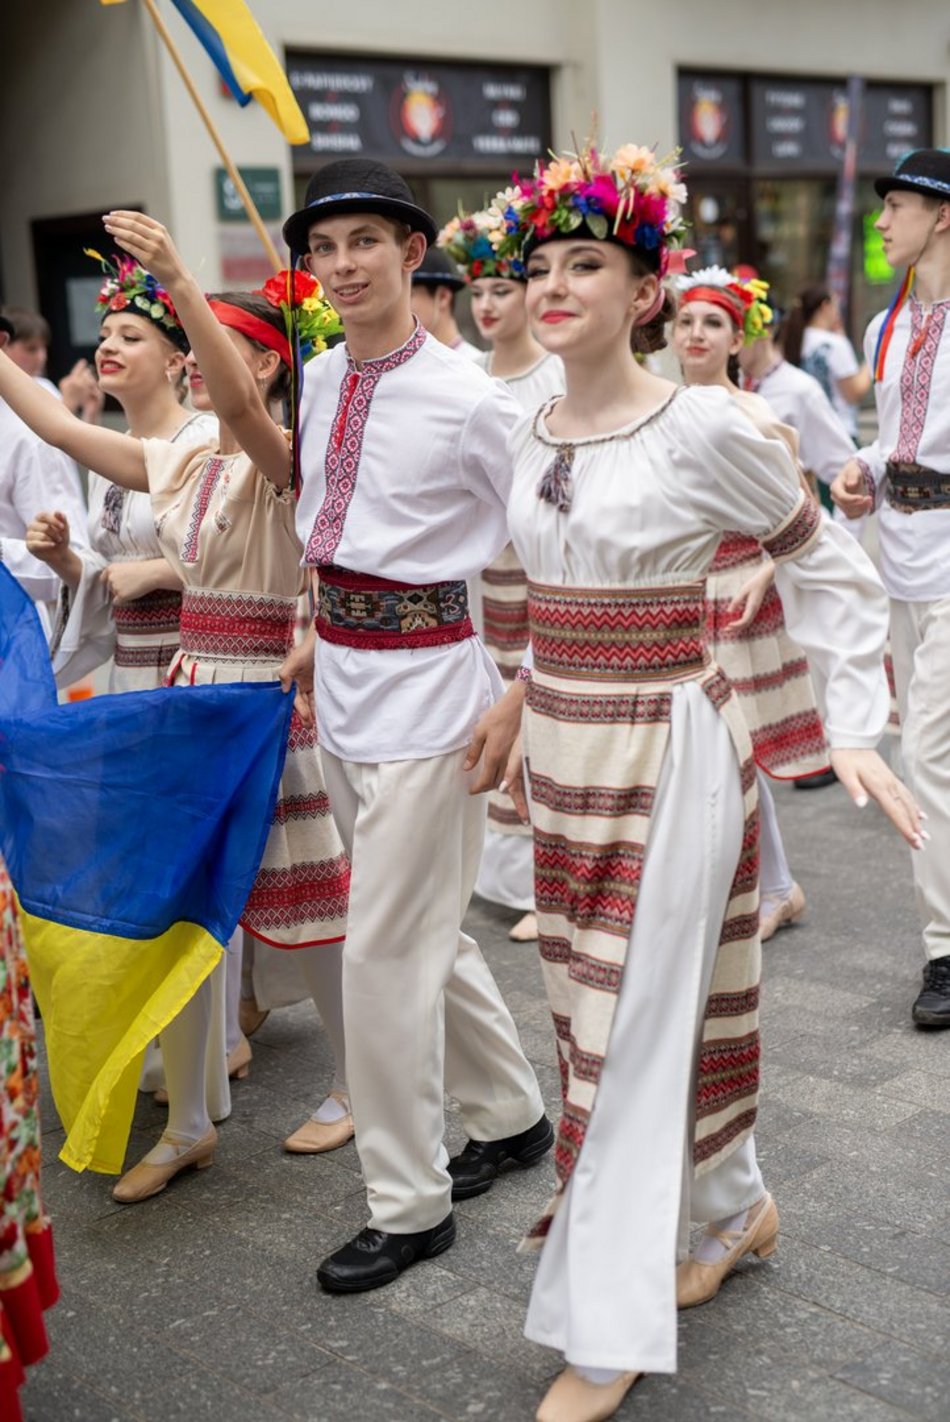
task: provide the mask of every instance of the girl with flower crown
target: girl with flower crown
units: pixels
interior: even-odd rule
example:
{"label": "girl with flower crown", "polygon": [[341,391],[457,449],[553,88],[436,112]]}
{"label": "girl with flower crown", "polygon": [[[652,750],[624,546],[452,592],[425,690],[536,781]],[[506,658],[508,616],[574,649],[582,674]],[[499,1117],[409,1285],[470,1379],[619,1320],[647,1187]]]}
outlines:
{"label": "girl with flower crown", "polygon": [[[767,776],[791,781],[827,770],[829,752],[805,655],[786,630],[781,600],[772,582],[773,567],[757,539],[733,531],[722,539],[707,580],[707,628],[712,656],[725,672],[738,695],[751,734],[757,767],[760,817],[760,937],[763,942],[800,918],[806,907],[805,895],[790,873]],[[771,322],[767,284],[757,279],[742,282],[720,267],[712,267],[681,277],[673,343],[687,385],[717,385],[725,389],[764,436],[783,439],[797,461],[797,432],[780,423],[763,397],[740,389],[731,375],[740,350],[763,338]]]}
{"label": "girl with flower crown", "polygon": [[[542,348],[526,320],[524,266],[517,256],[501,256],[499,249],[507,234],[504,212],[516,193],[511,189],[499,193],[486,209],[452,219],[440,232],[437,243],[462,269],[470,286],[472,315],[480,333],[490,349],[477,360],[490,375],[504,380],[523,409],[530,413],[565,387],[561,359]],[[475,890],[481,897],[525,913],[508,934],[517,942],[537,939],[537,922],[534,910],[533,855],[530,828],[523,824],[508,795],[495,791],[489,795],[488,830]],[[527,578],[510,543],[483,573],[479,584],[483,640],[506,681],[516,678],[528,643]]]}
{"label": "girl with flower crown", "polygon": [[[270,404],[288,390],[294,367],[288,297],[300,314],[301,350],[322,349],[340,324],[313,279],[298,273],[291,294],[286,273],[262,292],[207,300],[184,267],[164,227],[139,213],[115,212],[103,219],[112,238],[157,277],[172,298],[219,422],[219,437],[198,450],[182,450],[167,439],[140,440],[83,424],[7,362],[0,363],[0,392],[45,439],[99,470],[120,487],[149,493],[161,550],[184,586],[179,644],[166,678],[167,684],[188,685],[219,681],[273,681],[293,641],[300,576],[290,440],[269,414]],[[329,810],[314,733],[294,717],[279,794],[261,865],[242,918],[243,927],[267,944],[294,950],[330,1039],[336,1063],[335,1088],[289,1149],[324,1150],[342,1144],[353,1133],[345,1090],[340,980],[349,877],[348,865]],[[206,982],[162,1036],[169,1103],[169,1124],[157,1146],[116,1184],[114,1197],[129,1204],[155,1194],[182,1168],[211,1164],[217,1139],[205,1102],[204,1081],[211,1011],[210,985]]]}
{"label": "girl with flower crown", "polygon": [[[683,229],[678,207],[685,194],[674,166],[630,146],[608,160],[591,150],[539,168],[510,207],[511,239],[526,260],[528,314],[542,344],[565,362],[566,394],[517,426],[509,441],[516,467],[508,525],[527,574],[533,665],[523,729],[533,817],[540,952],[557,1035],[564,1102],[556,1152],[558,1193],[525,1244],[543,1248],[529,1306],[526,1334],[564,1354],[567,1364],[540,1406],[538,1422],[589,1422],[610,1417],[639,1373],[676,1370],[676,1309],[710,1299],[743,1254],[772,1254],[779,1220],[756,1163],[754,1136],[758,1082],[757,796],[752,747],[736,697],[705,645],[705,578],[724,532],[755,535],[771,554],[792,629],[828,674],[828,728],[838,777],[859,806],[873,796],[912,846],[923,842],[914,800],[872,749],[887,719],[888,699],[881,663],[887,613],[875,571],[854,541],[821,521],[783,444],[762,436],[723,389],[677,387],[638,365],[630,347],[635,330],[652,344],[667,305],[662,282]],[[687,1255],[691,1219],[708,1227],[694,1254]],[[505,778],[516,787],[521,763],[514,753]]]}

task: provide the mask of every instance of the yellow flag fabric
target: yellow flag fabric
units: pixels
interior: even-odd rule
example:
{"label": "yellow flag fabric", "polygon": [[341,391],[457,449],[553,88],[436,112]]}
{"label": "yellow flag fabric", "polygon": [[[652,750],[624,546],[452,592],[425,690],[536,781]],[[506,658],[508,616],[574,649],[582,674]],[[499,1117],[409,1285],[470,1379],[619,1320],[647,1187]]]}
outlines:
{"label": "yellow flag fabric", "polygon": [[[224,80],[239,102],[245,103],[254,96],[290,144],[304,144],[310,141],[309,128],[278,59],[268,44],[245,0],[170,0],[203,45]],[[124,3],[124,0],[101,0],[102,4]]]}
{"label": "yellow flag fabric", "polygon": [[122,1171],[145,1047],[173,1020],[222,957],[222,946],[204,929],[189,922],[179,922],[157,938],[133,940],[69,927],[25,912],[20,910],[33,988],[42,1014],[51,1087],[67,1136],[59,1157],[72,1168],[116,1175]]}

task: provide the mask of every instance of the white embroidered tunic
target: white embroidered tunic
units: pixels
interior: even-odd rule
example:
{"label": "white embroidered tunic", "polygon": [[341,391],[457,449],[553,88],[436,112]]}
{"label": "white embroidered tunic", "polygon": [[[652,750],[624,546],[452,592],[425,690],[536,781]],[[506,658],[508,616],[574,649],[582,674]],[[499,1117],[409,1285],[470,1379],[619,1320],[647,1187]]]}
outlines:
{"label": "white embroidered tunic", "polygon": [[[950,509],[920,510],[910,514],[898,511],[889,503],[886,470],[888,460],[917,464],[950,477],[950,298],[935,303],[929,316],[912,294],[897,316],[887,354],[884,377],[875,387],[879,431],[877,439],[857,456],[874,480],[876,505],[879,512],[880,565],[882,578],[890,596],[903,601],[935,601],[950,596]],[[878,314],[869,325],[865,337],[865,356],[872,363],[885,313]]]}
{"label": "white embroidered tunic", "polygon": [[[302,488],[296,515],[306,566],[332,565],[414,586],[477,577],[508,540],[505,508],[512,478],[506,441],[520,408],[501,382],[492,380],[471,361],[445,347],[418,327],[403,348],[357,368],[343,345],[316,357],[307,367],[301,414]],[[479,717],[501,693],[500,677],[479,639],[474,637],[452,644],[403,650],[367,650],[320,642],[316,654],[315,684],[322,747],[345,760],[368,763],[433,757],[464,747]]]}
{"label": "white embroidered tunic", "polygon": [[783,360],[770,369],[758,384],[749,384],[745,388],[754,390],[765,399],[779,419],[797,432],[799,439],[799,455],[804,468],[828,486],[854,454],[854,446],[845,427],[818,381],[805,371]]}

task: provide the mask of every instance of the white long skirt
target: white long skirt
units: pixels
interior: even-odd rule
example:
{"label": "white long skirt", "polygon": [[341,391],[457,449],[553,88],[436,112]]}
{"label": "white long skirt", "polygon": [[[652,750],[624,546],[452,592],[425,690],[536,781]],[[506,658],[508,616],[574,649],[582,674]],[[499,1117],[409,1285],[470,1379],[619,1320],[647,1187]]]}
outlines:
{"label": "white long skirt", "polygon": [[529,1339],[560,1350],[570,1362],[597,1368],[672,1373],[676,1367],[675,1264],[687,1252],[690,1220],[705,1223],[737,1215],[765,1193],[751,1139],[716,1168],[696,1179],[692,1167],[692,1132],[699,1045],[715,957],[743,837],[743,805],[737,756],[726,725],[699,686],[689,682],[674,689],[668,753],[660,776],[635,917],[607,1054],[584,1144],[540,1257],[524,1331]]}

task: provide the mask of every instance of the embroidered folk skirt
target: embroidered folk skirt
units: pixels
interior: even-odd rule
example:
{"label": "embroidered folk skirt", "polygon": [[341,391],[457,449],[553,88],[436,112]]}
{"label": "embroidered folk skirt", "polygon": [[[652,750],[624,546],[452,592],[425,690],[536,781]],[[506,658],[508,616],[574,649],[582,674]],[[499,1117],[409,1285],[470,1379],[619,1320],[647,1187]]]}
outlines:
{"label": "embroidered folk skirt", "polygon": [[40,1186],[40,1127],[38,1115],[39,1088],[30,979],[11,886],[4,863],[0,859],[0,1416],[13,1422],[21,1416],[17,1395],[26,1367],[42,1358],[49,1351],[43,1315],[58,1299],[50,1223],[44,1212]]}
{"label": "embroidered folk skirt", "polygon": [[805,654],[786,631],[781,599],[772,584],[751,626],[738,631],[733,628],[734,615],[729,610],[730,603],[762,560],[762,547],[754,538],[728,533],[722,538],[707,581],[706,629],[711,656],[726,674],[737,694],[750,731],[756,763],[774,779],[798,779],[829,768],[830,755]]}
{"label": "embroidered folk skirt", "polygon": [[162,685],[179,644],[179,628],[182,597],[181,593],[169,590],[157,590],[138,599],[113,604],[112,615],[116,631],[116,641],[113,656],[114,669],[111,689],[117,692],[152,689]]}
{"label": "embroidered folk skirt", "polygon": [[[713,1169],[751,1135],[755,1121],[759,1071],[758,806],[750,737],[732,687],[709,657],[704,642],[704,583],[678,587],[630,588],[572,588],[528,584],[534,668],[525,717],[525,748],[533,810],[536,892],[542,966],[557,1038],[562,1087],[562,1112],[555,1153],[558,1193],[524,1244],[540,1248],[581,1152],[605,1058],[634,921],[656,790],[667,754],[675,693],[685,683],[694,683],[725,724],[735,750],[734,773],[740,777],[744,823],[739,859],[733,869],[706,1002],[695,1092],[694,1166],[697,1174]],[[694,1042],[687,1031],[681,1048],[692,1065]],[[676,954],[677,944],[660,943],[654,951]],[[688,800],[690,787],[676,787]]]}
{"label": "embroidered folk skirt", "polygon": [[[274,947],[295,948],[339,941],[345,937],[350,868],[329,808],[315,728],[304,726],[295,712],[291,722],[286,760],[261,865],[240,923],[254,937]],[[298,600],[247,593],[186,589],[183,595],[179,651],[169,670],[168,685],[277,680],[278,669],[293,645]]]}

